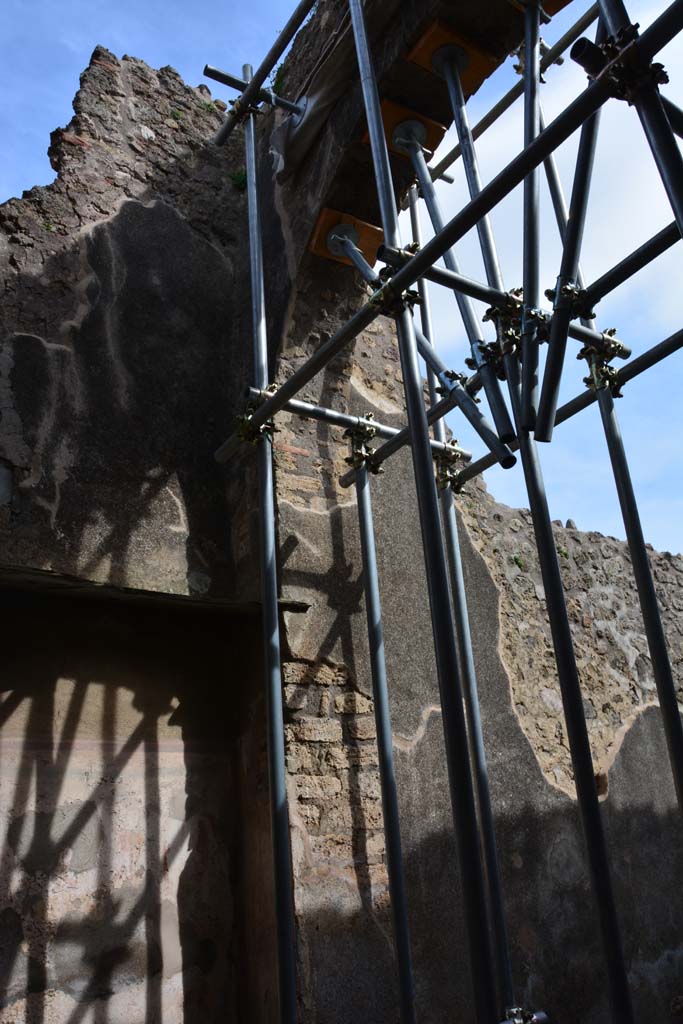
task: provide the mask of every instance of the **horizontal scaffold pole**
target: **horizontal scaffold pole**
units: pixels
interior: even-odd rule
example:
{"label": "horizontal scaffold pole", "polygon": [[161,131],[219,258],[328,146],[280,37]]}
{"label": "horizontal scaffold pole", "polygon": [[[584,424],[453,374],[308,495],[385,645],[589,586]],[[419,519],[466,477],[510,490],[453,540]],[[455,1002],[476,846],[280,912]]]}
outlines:
{"label": "horizontal scaffold pole", "polygon": [[[491,452],[491,465],[498,462],[506,469],[511,468],[517,462],[510,448],[516,447],[514,440],[509,446],[501,444],[492,426],[480,412],[476,404],[463,388],[456,385],[449,395],[427,410],[427,421],[430,426],[434,425],[457,406],[464,413],[475,430],[488,435],[487,440],[489,445],[496,450]],[[389,458],[403,447],[410,443],[410,431],[406,426],[376,451],[370,461],[371,468],[376,470]],[[345,487],[351,486],[355,479],[355,470],[351,469],[340,478],[340,486]],[[470,408],[474,410],[477,419],[469,416]],[[463,393],[470,400],[466,405],[463,400]]]}
{"label": "horizontal scaffold pole", "polygon": [[[513,309],[519,308],[519,302],[513,294],[491,287],[440,267],[432,267],[422,275],[425,279],[453,290],[461,290],[473,297],[492,306]],[[600,345],[605,343],[606,338],[604,333],[579,324],[569,324],[569,336],[585,345],[589,343]],[[404,250],[383,247],[380,251],[380,258],[390,265],[403,266],[413,257]],[[552,316],[549,312],[538,310],[539,317],[549,322]],[[628,348],[620,341],[625,359],[630,354]],[[667,241],[671,229],[667,227]],[[648,245],[655,243],[655,239],[650,243],[644,243]],[[668,247],[666,244],[660,251]],[[676,233],[676,238],[681,236]],[[616,340],[610,336],[612,341]]]}
{"label": "horizontal scaffold pole", "polygon": [[[247,89],[248,85],[246,81],[207,64],[203,72],[204,76],[241,92]],[[254,101],[260,101],[275,106],[293,113],[301,114],[304,109],[295,103],[277,95],[274,91],[261,88],[254,97]]]}
{"label": "horizontal scaffold pole", "polygon": [[[288,400],[295,397],[301,389],[313,379],[345,345],[357,337],[382,311],[382,299],[388,295],[386,284],[344,325],[309,357],[308,361],[300,367],[254,412],[250,422],[254,431],[262,426],[286,405]],[[219,463],[226,462],[242,443],[242,439],[234,433],[215,453],[215,458]]]}
{"label": "horizontal scaffold pole", "polygon": [[[311,419],[347,429],[356,429],[360,427],[372,428],[376,436],[389,439],[396,437],[401,434],[402,429],[379,423],[367,417],[358,417],[297,399],[293,399],[286,403],[284,411],[292,412],[302,417]],[[454,452],[464,461],[470,461],[473,455],[456,444],[442,443],[432,439],[431,444],[432,450],[436,452]],[[252,399],[262,400],[270,396],[270,392],[250,387],[249,392]]]}

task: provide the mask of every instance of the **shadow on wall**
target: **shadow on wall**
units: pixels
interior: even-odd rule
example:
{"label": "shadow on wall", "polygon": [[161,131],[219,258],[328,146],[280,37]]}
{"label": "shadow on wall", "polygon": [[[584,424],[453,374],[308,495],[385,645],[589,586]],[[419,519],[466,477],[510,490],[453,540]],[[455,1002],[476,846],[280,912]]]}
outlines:
{"label": "shadow on wall", "polygon": [[[204,113],[201,96],[167,75],[167,86],[185,121],[172,122],[179,147],[161,150],[161,131],[146,160],[128,161],[130,141],[119,124],[108,147],[66,134],[56,145],[57,162],[68,162],[62,178],[47,189],[37,189],[0,209],[0,226],[9,241],[6,297],[0,328],[0,456],[14,468],[14,500],[0,515],[2,561],[123,585],[197,594],[235,594],[232,517],[225,495],[225,472],[212,460],[215,449],[231,431],[234,414],[242,411],[250,358],[248,302],[234,300],[244,294],[242,247],[245,227],[245,199],[229,177],[243,162],[241,135],[222,151],[205,144],[218,122]],[[83,82],[103,74],[107,80],[100,88],[109,90],[117,66],[133,103],[140,98],[128,82],[143,66],[138,62],[104,63],[98,50]],[[232,484],[236,510],[247,484],[237,469]],[[106,116],[96,109],[94,130],[106,134]],[[84,83],[76,106],[96,102]],[[190,132],[202,130],[202,146]],[[152,115],[146,110],[136,116],[149,121]],[[166,138],[175,133],[161,123]]]}
{"label": "shadow on wall", "polygon": [[182,1020],[186,1023],[249,1020],[249,994],[243,979],[245,951],[242,863],[267,839],[267,794],[243,807],[241,738],[254,722],[253,654],[259,630],[249,618],[228,619],[226,612],[180,611],[82,600],[26,598],[16,593],[2,595],[3,617],[16,643],[4,666],[0,710],[2,842],[0,853],[0,1021],[75,1024],[86,1018],[100,1024],[124,1019],[132,1024]]}
{"label": "shadow on wall", "polygon": [[[290,707],[291,769],[298,797],[297,840],[301,913],[300,937],[307,956],[304,982],[314,1024],[347,1024],[360,1019],[377,1024],[397,1020],[396,985],[391,953],[391,921],[381,881],[371,890],[369,873],[380,874],[367,853],[373,828],[378,828],[379,798],[370,731],[360,729],[364,719],[343,713],[344,695],[353,687],[368,693],[356,510],[335,505],[327,514],[281,503],[283,585],[288,596],[319,596],[305,616],[287,617],[289,654],[303,665]],[[546,780],[512,707],[510,681],[501,662],[498,640],[499,594],[483,561],[463,532],[463,551],[486,744],[518,998],[525,1006],[548,1011],[554,1024],[611,1024],[595,902],[590,887],[577,803]],[[474,1024],[468,962],[436,684],[416,512],[411,492],[409,454],[404,453],[372,484],[402,835],[407,878],[419,1020],[424,1024]],[[679,1024],[683,982],[683,834],[672,783],[659,708],[649,707],[631,724],[609,773],[609,790],[601,806],[637,1020],[646,1024]]]}
{"label": "shadow on wall", "polygon": [[[554,1024],[611,1024],[600,948],[597,939],[592,897],[586,877],[576,873],[578,851],[570,847],[565,858],[568,871],[564,886],[553,882],[554,899],[547,899],[548,877],[541,872],[516,882],[524,897],[515,892],[514,871],[506,884],[517,997],[528,1007],[545,1010]],[[610,828],[630,835],[632,841],[626,858],[639,880],[633,892],[620,891],[620,915],[627,938],[629,974],[637,1021],[649,1024],[680,1024],[683,1019],[683,944],[680,931],[680,898],[671,889],[657,897],[656,890],[662,879],[652,858],[652,836],[668,836],[680,826],[675,812],[663,819],[644,810],[635,822],[631,813],[611,817]],[[458,898],[455,845],[451,833],[434,833],[406,856],[406,872],[411,901],[411,918],[418,1018],[426,1024],[476,1024],[471,995],[462,911]],[[317,973],[312,997],[316,1024],[335,1024],[362,1019],[370,1024],[384,1024],[398,1019],[397,987],[394,965],[386,938],[392,932],[389,908],[372,916],[365,909],[347,917],[330,909],[311,916],[305,923],[317,942]],[[499,823],[502,849],[513,833],[526,864],[547,863],[543,849],[548,835],[568,837],[573,843],[574,815],[549,815],[546,819],[525,811]],[[669,920],[657,929],[662,954],[650,959],[652,920],[664,911],[667,898],[671,908]],[[665,865],[666,878],[674,888],[680,880],[683,860],[680,850],[673,866]],[[533,882],[540,887],[535,906]]]}

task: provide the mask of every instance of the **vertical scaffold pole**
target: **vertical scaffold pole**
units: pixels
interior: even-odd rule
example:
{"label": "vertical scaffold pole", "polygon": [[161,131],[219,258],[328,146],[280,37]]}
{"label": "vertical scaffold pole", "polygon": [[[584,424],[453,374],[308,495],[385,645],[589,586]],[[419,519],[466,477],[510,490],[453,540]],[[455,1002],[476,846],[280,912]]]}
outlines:
{"label": "vertical scaffold pole", "polygon": [[679,806],[683,811],[683,726],[655,588],[625,450],[611,390],[607,383],[602,384],[596,376],[596,370],[591,368],[597,388],[598,402],[618,494],[649,649]]}
{"label": "vertical scaffold pole", "polygon": [[[548,188],[561,242],[564,243],[568,217],[568,210],[554,153],[550,153],[544,160],[544,167]],[[542,104],[539,108],[541,132],[545,130],[546,124]],[[577,268],[577,280],[579,287],[583,289],[583,282],[580,264]]]}
{"label": "vertical scaffold pole", "polygon": [[[449,568],[454,617],[462,677],[469,738],[485,863],[491,922],[497,965],[500,1010],[506,1010],[516,1005],[512,975],[505,910],[497,847],[476,675],[454,497],[452,487],[442,487],[439,491],[445,542]],[[429,343],[435,344],[428,287],[425,278],[418,280],[422,332]],[[412,185],[409,192],[412,239],[419,247],[422,241],[419,219],[417,186]],[[445,444],[447,437],[444,420],[439,418],[433,426],[435,439]],[[438,402],[435,374],[428,370],[431,406]]]}
{"label": "vertical scaffold pole", "polygon": [[399,983],[400,1019],[403,1024],[416,1024],[414,989],[406,888],[403,864],[398,802],[393,755],[393,747],[384,648],[384,642],[368,466],[362,458],[356,466],[356,489],[363,567],[363,577],[379,762],[383,818],[389,883]]}
{"label": "vertical scaffold pole", "polygon": [[[420,519],[442,709],[451,798],[459,856],[463,898],[469,946],[477,1024],[495,1024],[495,980],[487,924],[486,896],[480,854],[474,794],[467,747],[467,734],[456,646],[451,617],[448,576],[433,469],[429,434],[411,312],[405,306],[396,313],[396,321]],[[386,242],[394,248],[400,244],[397,213],[388,154],[375,78],[370,55],[361,0],[349,0],[349,4],[369,132],[383,228]]]}
{"label": "vertical scaffold pole", "polygon": [[[481,179],[461,81],[458,59],[459,55],[449,48],[439,52],[438,69],[444,76],[461,152],[470,198],[474,199],[481,191]],[[491,287],[504,291],[503,278],[494,242],[490,218],[486,215],[477,222],[477,230],[487,281]]]}
{"label": "vertical scaffold pole", "polygon": [[[643,69],[642,82],[636,87],[630,101],[636,110],[680,231],[683,236],[683,157],[677,143],[658,88],[656,79],[647,69]],[[599,0],[601,15],[610,33],[614,36],[632,26],[623,0]],[[672,4],[671,9],[681,6]]]}
{"label": "vertical scaffold pole", "polygon": [[[294,912],[292,888],[292,869],[287,798],[282,689],[273,469],[271,443],[264,434],[257,444],[260,511],[260,572],[266,682],[268,748],[278,962],[280,1017],[282,1024],[295,1024],[298,1020]],[[248,204],[254,376],[255,386],[262,391],[269,385],[267,338],[262,243],[257,181],[255,116],[250,112],[245,123],[245,153]],[[251,65],[244,65],[242,77],[249,82],[252,74]]]}
{"label": "vertical scaffold pole", "polygon": [[504,355],[504,364],[519,433],[520,451],[546,600],[574,774],[578,802],[587,850],[589,872],[598,912],[607,972],[613,1024],[634,1024],[634,1020],[605,839],[584,712],[582,695],[557,553],[537,447],[521,424],[521,393],[518,361],[513,352]]}
{"label": "vertical scaffold pole", "polygon": [[[548,609],[578,796],[587,847],[590,872],[601,923],[615,1023],[631,1024],[632,1013],[607,856],[580,687],[560,571],[542,474],[536,447],[523,423],[523,388],[517,356],[508,350],[503,359],[519,440],[522,461]],[[443,62],[471,194],[474,199],[480,189],[476,155],[463,103],[459,103],[457,66]],[[491,230],[480,234],[485,265],[490,282],[503,287]],[[525,273],[527,252],[527,210],[525,206]],[[537,95],[535,105],[537,121],[540,116]],[[530,0],[526,13],[529,18],[529,8],[537,3]],[[522,347],[522,375],[524,371],[524,351]]]}
{"label": "vertical scaffold pole", "polygon": [[[582,126],[569,211],[567,208],[554,154],[550,153],[544,161],[547,183],[563,248],[560,273],[556,284],[548,354],[535,430],[535,440],[550,442],[554,425],[566,347],[567,334],[572,316],[572,302],[576,288],[583,289],[583,283],[580,265],[580,251],[587,209],[590,180],[592,173],[600,114],[600,109]],[[596,36],[596,45],[603,42],[606,34],[604,20],[599,20]],[[541,131],[546,130],[542,107],[539,103],[539,126]],[[589,326],[590,320],[582,318],[583,326]]]}
{"label": "vertical scaffold pole", "polygon": [[562,371],[564,364],[569,327],[573,312],[573,302],[578,284],[577,279],[584,228],[601,111],[597,110],[583,125],[581,131],[568,217],[564,234],[560,271],[556,282],[546,364],[534,435],[536,440],[546,442],[551,440],[559,396]]}
{"label": "vertical scaffold pole", "polygon": [[[638,509],[620,427],[609,382],[599,380],[597,367],[593,359],[591,366],[604,431],[623,518],[632,564],[658,695],[674,782],[680,807],[683,811],[683,730],[671,665]],[[567,210],[561,183],[553,159],[546,160],[546,169],[560,237],[563,242],[567,229]],[[584,287],[578,265],[576,279],[579,288]]]}
{"label": "vertical scaffold pole", "polygon": [[[522,379],[521,402],[521,426],[527,430],[534,430],[537,406],[539,346],[535,313],[539,305],[539,251],[540,247],[539,224],[539,169],[535,168],[524,177],[523,212],[523,304],[521,337]],[[528,147],[539,133],[540,43],[540,0],[526,0],[524,13],[525,23],[524,50],[524,148]]]}

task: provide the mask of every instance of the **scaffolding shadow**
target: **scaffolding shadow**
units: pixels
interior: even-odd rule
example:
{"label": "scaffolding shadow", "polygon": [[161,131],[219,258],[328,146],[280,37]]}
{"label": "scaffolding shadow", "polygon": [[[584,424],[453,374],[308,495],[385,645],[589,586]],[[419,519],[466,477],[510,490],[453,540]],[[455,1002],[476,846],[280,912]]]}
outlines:
{"label": "scaffolding shadow", "polygon": [[[239,992],[236,975],[242,933],[239,873],[239,734],[247,715],[248,674],[232,627],[224,612],[221,642],[214,615],[144,608],[64,598],[48,600],[2,593],[3,612],[17,642],[4,667],[0,711],[1,777],[4,830],[0,855],[0,1008],[0,1019],[42,1024],[50,1018],[73,1024],[86,1019],[102,1024],[120,1018],[124,1005],[133,1019],[155,1024],[164,1020],[237,1019]],[[251,627],[243,622],[239,631],[253,640]]]}

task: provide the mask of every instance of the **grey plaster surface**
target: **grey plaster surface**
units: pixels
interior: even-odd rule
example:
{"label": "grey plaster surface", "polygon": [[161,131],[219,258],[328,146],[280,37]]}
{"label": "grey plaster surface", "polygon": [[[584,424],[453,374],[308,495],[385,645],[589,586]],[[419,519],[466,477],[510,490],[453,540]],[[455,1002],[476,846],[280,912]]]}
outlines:
{"label": "grey plaster surface", "polygon": [[[0,270],[6,289],[0,323],[0,456],[10,476],[0,514],[0,561],[8,566],[50,571],[101,583],[194,596],[243,596],[234,566],[249,553],[250,536],[241,531],[236,498],[226,499],[225,475],[213,462],[213,451],[229,432],[235,415],[242,407],[250,348],[241,343],[247,310],[233,298],[244,290],[244,264],[239,254],[244,226],[244,196],[231,180],[243,164],[240,136],[222,152],[208,143],[221,117],[207,89],[189,89],[170,67],[157,72],[131,57],[121,60],[99,46],[83,74],[70,125],[53,133],[50,155],[59,176],[51,186],[34,189],[0,207]],[[226,483],[242,496],[251,485],[236,468]]]}

